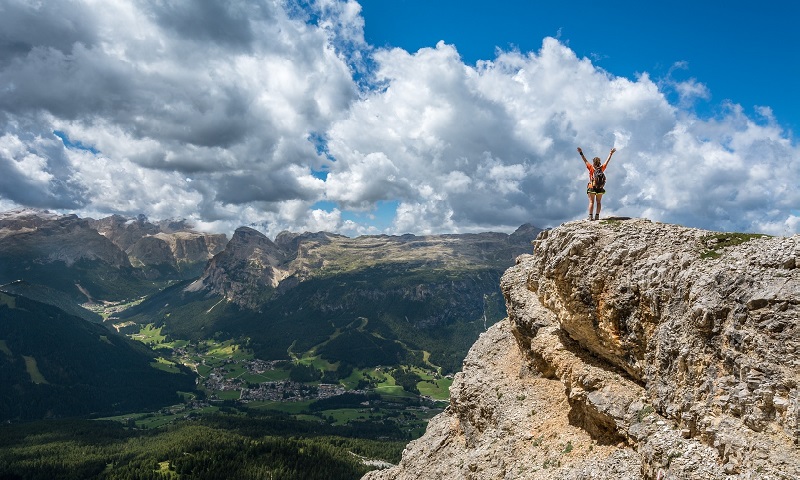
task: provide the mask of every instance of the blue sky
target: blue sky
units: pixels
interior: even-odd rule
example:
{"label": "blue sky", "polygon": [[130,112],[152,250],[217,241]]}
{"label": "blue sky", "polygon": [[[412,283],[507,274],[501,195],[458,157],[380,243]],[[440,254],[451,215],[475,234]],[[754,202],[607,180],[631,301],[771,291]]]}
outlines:
{"label": "blue sky", "polygon": [[90,0],[6,0],[0,3],[0,210],[31,207],[95,217],[144,214],[153,219],[186,218],[200,229],[230,233],[240,225],[254,225],[272,237],[281,231],[331,231],[348,235],[512,231],[524,222],[547,228],[586,216],[585,169],[576,152],[578,145],[591,156],[605,157],[612,146],[618,149],[610,166],[602,215],[626,215],[714,230],[763,232],[782,235],[800,232],[800,191],[796,188],[800,157],[796,133],[800,127],[796,22],[800,7],[789,1],[741,2],[591,2],[363,0],[107,1],[99,8]]}
{"label": "blue sky", "polygon": [[366,42],[376,46],[395,46],[411,51],[433,46],[440,40],[456,46],[466,64],[492,59],[497,48],[537,51],[544,36],[558,37],[580,56],[592,59],[594,64],[615,75],[633,78],[639,73],[648,72],[654,77],[696,78],[710,89],[710,99],[697,107],[702,114],[713,115],[721,101],[732,100],[750,111],[756,106],[770,106],[777,119],[795,132],[800,132],[800,89],[796,85],[800,70],[800,36],[797,31],[800,14],[800,1],[711,1],[679,0],[666,2],[602,1],[553,1],[497,0],[492,2],[445,0],[362,0]]}

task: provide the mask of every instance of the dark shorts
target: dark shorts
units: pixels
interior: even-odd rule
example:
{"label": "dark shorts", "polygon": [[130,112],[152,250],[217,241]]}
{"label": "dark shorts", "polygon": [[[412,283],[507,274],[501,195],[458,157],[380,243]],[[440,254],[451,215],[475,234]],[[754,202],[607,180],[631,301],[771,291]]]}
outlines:
{"label": "dark shorts", "polygon": [[605,189],[603,188],[596,188],[588,187],[587,190],[587,194],[590,194],[601,195],[605,193]]}

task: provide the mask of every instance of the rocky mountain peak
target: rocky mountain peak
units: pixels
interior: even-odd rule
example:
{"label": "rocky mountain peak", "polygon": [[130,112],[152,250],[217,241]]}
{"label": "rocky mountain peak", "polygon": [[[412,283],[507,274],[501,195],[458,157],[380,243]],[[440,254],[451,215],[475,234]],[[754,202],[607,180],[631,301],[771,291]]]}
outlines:
{"label": "rocky mountain peak", "polygon": [[511,241],[515,241],[517,239],[528,239],[535,238],[541,230],[529,223],[526,223],[517,228],[510,236]]}
{"label": "rocky mountain peak", "polygon": [[501,280],[509,317],[488,330],[473,346],[452,386],[449,408],[431,421],[425,435],[408,446],[398,467],[369,473],[367,479],[457,478],[604,479],[720,479],[743,478],[776,479],[800,478],[800,235],[787,238],[713,232],[652,222],[642,219],[609,220],[597,222],[572,222],[538,235],[532,255],[523,255]]}
{"label": "rocky mountain peak", "polygon": [[232,242],[241,243],[266,241],[272,243],[266,235],[252,228],[246,226],[242,226],[236,229],[231,239]]}
{"label": "rocky mountain peak", "polygon": [[128,259],[115,245],[92,228],[88,221],[72,214],[62,215],[40,210],[28,209],[21,209],[0,213],[0,254],[5,255],[28,258],[32,261],[40,264],[60,261],[69,267],[80,260],[98,260],[116,268],[130,266]]}
{"label": "rocky mountain peak", "polygon": [[277,245],[262,233],[254,229],[247,227],[238,227],[234,233],[229,244],[230,248],[226,249],[228,255],[243,258],[253,258],[255,254],[265,265],[274,266],[280,265],[286,256],[286,252]]}
{"label": "rocky mountain peak", "polygon": [[418,236],[410,235],[396,236],[380,235],[351,238],[327,232],[301,233],[280,232],[273,242],[257,230],[247,227],[239,227],[223,252],[212,259],[201,278],[188,287],[189,291],[207,290],[248,308],[254,308],[274,294],[281,294],[314,277],[393,265],[404,272],[412,265],[443,269],[466,269],[489,268],[503,271],[518,254],[529,249],[531,240],[540,230],[526,230],[531,235],[525,238],[521,233],[515,236],[499,233]]}
{"label": "rocky mountain peak", "polygon": [[255,308],[273,295],[275,287],[289,274],[286,270],[281,268],[287,257],[287,253],[262,233],[249,227],[238,227],[223,251],[213,257],[200,278],[187,287],[187,291],[198,291],[204,289],[248,308]]}
{"label": "rocky mountain peak", "polygon": [[150,266],[168,266],[178,270],[198,273],[212,256],[222,251],[227,241],[225,234],[212,234],[195,231],[185,220],[163,220],[152,224],[143,214],[130,218],[119,215],[112,215],[98,220],[88,219],[89,225],[110,240],[127,254],[132,264],[137,267]]}

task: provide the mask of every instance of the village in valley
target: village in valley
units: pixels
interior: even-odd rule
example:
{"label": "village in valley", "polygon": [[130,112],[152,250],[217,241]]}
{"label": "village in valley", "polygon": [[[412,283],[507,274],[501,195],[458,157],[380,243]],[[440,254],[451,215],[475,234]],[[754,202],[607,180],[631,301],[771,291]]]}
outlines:
{"label": "village in valley", "polygon": [[320,373],[335,366],[317,357],[297,358],[293,360],[266,360],[255,358],[251,352],[230,340],[225,341],[205,340],[199,341],[173,340],[161,333],[161,329],[152,325],[141,326],[125,323],[113,326],[131,338],[145,343],[161,354],[152,366],[173,373],[187,368],[197,374],[197,393],[184,393],[185,402],[159,411],[122,416],[116,419],[136,428],[155,428],[175,421],[221,410],[252,409],[284,412],[304,420],[312,420],[335,425],[354,424],[351,422],[390,422],[413,435],[421,434],[428,420],[445,407],[452,376],[410,367],[403,368],[417,370],[420,380],[417,393],[408,392],[394,380],[392,367],[377,367],[353,370],[347,377],[328,383],[325,377],[310,379],[293,378],[293,370]]}

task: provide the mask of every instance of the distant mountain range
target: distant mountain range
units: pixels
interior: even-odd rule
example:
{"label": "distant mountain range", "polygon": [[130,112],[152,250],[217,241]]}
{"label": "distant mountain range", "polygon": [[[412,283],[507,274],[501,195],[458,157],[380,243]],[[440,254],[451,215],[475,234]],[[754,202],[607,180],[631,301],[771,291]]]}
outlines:
{"label": "distant mountain range", "polygon": [[[241,226],[228,242],[225,235],[197,232],[183,221],[150,222],[144,217],[129,219],[117,215],[96,220],[32,210],[0,212],[0,303],[3,375],[0,382],[4,418],[29,418],[118,410],[172,400],[176,390],[194,389],[189,374],[168,374],[149,367],[154,354],[141,344],[134,344],[100,322],[134,334],[142,326],[153,324],[175,340],[232,339],[264,360],[316,358],[338,371],[376,366],[418,365],[448,373],[459,370],[464,356],[479,334],[505,316],[505,306],[498,279],[521,253],[529,253],[539,229],[525,224],[512,234],[497,233],[347,237],[330,233],[280,233],[273,241],[254,229]],[[104,320],[78,304],[128,301],[144,298],[140,303]],[[127,390],[123,380],[141,387],[136,393]],[[38,405],[27,414],[20,409],[25,404]],[[335,381],[336,371],[324,372],[328,381]]]}
{"label": "distant mountain range", "polygon": [[344,362],[357,366],[368,366],[422,362],[423,358],[447,372],[457,371],[467,350],[480,332],[506,315],[498,279],[520,253],[531,252],[531,240],[541,231],[527,224],[512,234],[492,233],[421,236],[366,236],[351,238],[329,233],[279,234],[274,242],[252,228],[239,227],[223,251],[212,258],[200,278],[173,286],[121,314],[121,320],[162,325],[173,337],[197,339],[212,335],[242,339],[260,358],[277,359],[318,355],[331,362]]}
{"label": "distant mountain range", "polygon": [[193,231],[182,222],[149,223],[144,217],[126,219],[117,215],[98,220],[80,218],[75,215],[60,215],[38,210],[23,209],[0,213],[0,285],[20,280],[33,284],[43,285],[62,291],[77,301],[86,302],[118,301],[152,293],[162,288],[170,281],[193,278],[200,274],[210,258],[223,249],[227,240],[225,234],[207,234]]}

